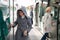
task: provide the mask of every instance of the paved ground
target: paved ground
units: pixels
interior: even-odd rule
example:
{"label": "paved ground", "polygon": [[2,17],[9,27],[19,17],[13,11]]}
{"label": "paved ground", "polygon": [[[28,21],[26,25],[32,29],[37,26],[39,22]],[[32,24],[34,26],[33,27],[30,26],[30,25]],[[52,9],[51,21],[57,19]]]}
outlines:
{"label": "paved ground", "polygon": [[39,31],[34,28],[34,30],[33,28],[29,34],[30,34],[30,36],[31,40],[40,40],[42,36],[42,35]]}
{"label": "paved ground", "polygon": [[[30,31],[29,35],[29,39],[32,40],[40,40],[42,36],[42,34],[35,28],[34,28]],[[9,40],[13,40],[13,30],[12,28],[9,34]],[[14,34],[16,32],[16,28],[15,27],[15,31]]]}

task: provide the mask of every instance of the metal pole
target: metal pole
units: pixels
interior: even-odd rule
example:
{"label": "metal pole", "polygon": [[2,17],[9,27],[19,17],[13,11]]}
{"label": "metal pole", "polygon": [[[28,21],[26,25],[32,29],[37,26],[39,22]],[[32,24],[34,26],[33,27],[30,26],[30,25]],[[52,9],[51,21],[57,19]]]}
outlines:
{"label": "metal pole", "polygon": [[[9,17],[10,15],[10,0],[9,1]],[[10,40],[10,34],[8,39],[9,40]]]}
{"label": "metal pole", "polygon": [[9,17],[10,15],[10,0],[9,1]]}
{"label": "metal pole", "polygon": [[[14,0],[13,1],[13,23],[14,21]],[[14,40],[14,26],[13,28],[13,40]]]}

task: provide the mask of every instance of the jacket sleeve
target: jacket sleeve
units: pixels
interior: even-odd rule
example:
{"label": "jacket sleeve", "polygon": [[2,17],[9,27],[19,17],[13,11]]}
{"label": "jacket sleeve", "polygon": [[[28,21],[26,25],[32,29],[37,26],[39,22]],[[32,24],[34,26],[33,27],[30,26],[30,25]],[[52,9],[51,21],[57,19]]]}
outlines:
{"label": "jacket sleeve", "polygon": [[18,23],[17,20],[16,20],[13,25],[14,28]]}
{"label": "jacket sleeve", "polygon": [[48,15],[46,13],[44,16],[44,27],[48,26],[47,25],[47,19]]}
{"label": "jacket sleeve", "polygon": [[47,19],[47,15],[45,15],[44,21],[46,24]]}
{"label": "jacket sleeve", "polygon": [[28,34],[32,28],[32,26],[31,19],[29,17],[27,21],[28,27],[27,31],[28,29]]}

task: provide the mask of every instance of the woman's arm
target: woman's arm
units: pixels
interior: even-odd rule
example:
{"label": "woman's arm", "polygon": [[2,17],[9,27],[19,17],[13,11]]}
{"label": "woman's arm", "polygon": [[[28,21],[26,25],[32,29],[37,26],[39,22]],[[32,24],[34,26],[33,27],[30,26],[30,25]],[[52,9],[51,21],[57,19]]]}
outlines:
{"label": "woman's arm", "polygon": [[29,33],[32,28],[32,23],[30,18],[27,19],[28,29],[27,29]]}
{"label": "woman's arm", "polygon": [[15,27],[18,23],[17,20],[12,24],[13,26],[11,27]]}
{"label": "woman's arm", "polygon": [[46,13],[44,16],[44,23],[46,24],[48,17],[48,15]]}
{"label": "woman's arm", "polygon": [[46,32],[46,28],[48,23],[47,24],[48,16],[46,13],[44,16],[44,29]]}

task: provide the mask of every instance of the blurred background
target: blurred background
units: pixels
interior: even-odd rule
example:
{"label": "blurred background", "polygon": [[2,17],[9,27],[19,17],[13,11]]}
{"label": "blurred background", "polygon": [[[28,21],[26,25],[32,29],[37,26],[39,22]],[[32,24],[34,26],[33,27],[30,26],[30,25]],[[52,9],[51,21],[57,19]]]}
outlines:
{"label": "blurred background", "polygon": [[[14,21],[16,21],[16,18],[17,18],[17,10],[20,9],[23,6],[26,8],[26,11],[27,11],[27,16],[31,17],[30,12],[32,8],[32,12],[33,12],[33,24],[32,27],[34,28],[30,31],[30,33],[29,33],[29,38],[30,38],[30,40],[41,40],[41,38],[43,35],[44,34],[43,23],[42,23],[42,16],[43,16],[46,8],[46,7],[51,6],[52,8],[51,12],[53,16],[53,24],[52,24],[53,26],[52,26],[52,29],[51,29],[52,31],[51,31],[51,38],[49,38],[49,40],[57,40],[58,39],[59,40],[60,39],[60,0],[0,0],[0,16],[2,16],[2,18],[0,18],[0,22],[2,22],[0,23],[0,40],[7,40],[8,39],[8,40],[13,40],[15,33],[17,29],[17,27],[13,28],[12,27],[9,27],[9,24],[12,24]],[[4,31],[5,31],[5,34],[3,35],[3,34],[1,30],[3,28]],[[1,27],[1,23],[3,23],[4,24],[4,26]],[[3,35],[3,39],[1,35]],[[5,24],[3,23],[4,20]],[[3,21],[1,21],[3,19]],[[7,26],[5,27],[5,25]],[[9,30],[7,31],[7,30]],[[52,29],[53,29],[53,30]]]}

